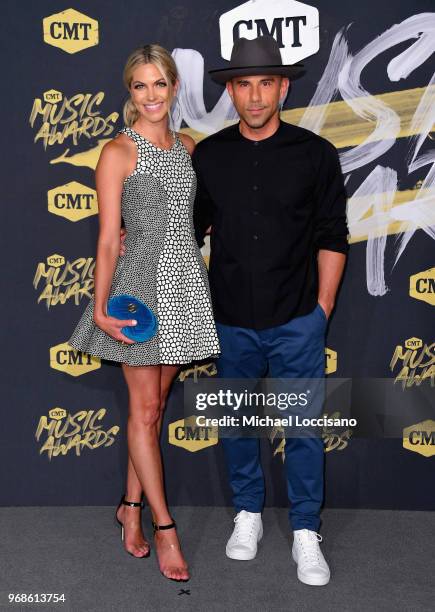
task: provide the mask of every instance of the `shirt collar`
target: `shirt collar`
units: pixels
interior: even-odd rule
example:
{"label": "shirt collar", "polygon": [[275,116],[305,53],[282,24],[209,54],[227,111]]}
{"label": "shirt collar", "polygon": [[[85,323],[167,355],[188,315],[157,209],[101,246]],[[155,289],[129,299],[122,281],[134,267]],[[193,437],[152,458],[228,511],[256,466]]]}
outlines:
{"label": "shirt collar", "polygon": [[236,133],[239,140],[251,146],[256,146],[263,145],[274,144],[279,141],[281,134],[283,130],[283,122],[280,118],[278,127],[276,131],[270,136],[264,139],[258,140],[253,140],[246,137],[241,134],[240,129],[240,120],[236,125]]}

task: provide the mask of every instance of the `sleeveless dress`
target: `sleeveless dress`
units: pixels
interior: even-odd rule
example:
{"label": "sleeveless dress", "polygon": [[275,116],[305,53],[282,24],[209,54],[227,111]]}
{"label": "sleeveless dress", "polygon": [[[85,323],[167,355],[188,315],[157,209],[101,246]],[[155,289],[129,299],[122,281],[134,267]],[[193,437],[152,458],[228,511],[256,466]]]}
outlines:
{"label": "sleeveless dress", "polygon": [[135,169],[124,181],[121,200],[121,212],[127,232],[125,243],[126,253],[118,258],[108,298],[128,293],[145,302],[158,318],[158,333],[147,341],[124,345],[101,330],[93,321],[94,299],[90,300],[68,342],[73,348],[101,358],[131,365],[182,364],[217,356],[220,351],[213,315],[206,266],[194,237],[193,218],[193,205],[196,189],[196,178],[189,153],[175,133],[172,148],[167,150],[157,147],[128,126],[118,131],[128,136],[136,143],[138,156]]}

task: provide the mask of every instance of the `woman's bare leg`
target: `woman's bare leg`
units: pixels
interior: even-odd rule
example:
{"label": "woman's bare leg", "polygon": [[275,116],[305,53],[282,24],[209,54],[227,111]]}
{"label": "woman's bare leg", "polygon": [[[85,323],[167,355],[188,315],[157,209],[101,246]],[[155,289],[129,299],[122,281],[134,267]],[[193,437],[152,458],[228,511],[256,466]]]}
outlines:
{"label": "woman's bare leg", "polygon": [[[155,534],[155,543],[161,569],[167,565],[172,563],[175,555],[179,555],[183,562],[183,566],[186,571],[182,578],[186,580],[189,576],[187,569],[187,565],[182,555],[178,538],[177,533],[175,529],[157,531]],[[158,435],[160,436],[162,421],[167,398],[173,381],[179,370],[179,366],[162,365],[161,376],[160,415],[158,426]]]}
{"label": "woman's bare leg", "polygon": [[[124,545],[126,550],[135,556],[140,557],[147,555],[149,551],[149,543],[145,540],[142,529],[140,508],[134,507],[121,506],[117,513],[117,517],[124,525]],[[158,433],[160,434],[163,415],[167,397],[173,381],[179,370],[179,366],[162,366],[161,371],[160,416],[158,424]],[[138,478],[129,453],[128,459],[127,480],[125,499],[137,502],[141,500],[142,492],[142,487]]]}
{"label": "woman's bare leg", "polygon": [[[159,440],[159,423],[161,416],[161,366],[130,366],[123,364],[123,370],[129,391],[129,412],[127,432],[129,452],[136,474],[147,499],[155,522],[159,525],[165,525],[172,522],[167,505],[163,485],[163,473]],[[175,529],[157,533],[156,540],[161,570],[166,577],[183,580],[189,577],[184,559],[178,544]]]}
{"label": "woman's bare leg", "polygon": [[160,417],[158,425],[158,430],[160,434],[161,428],[163,417],[165,407],[168,395],[173,382],[181,366],[165,365],[161,365],[161,383],[160,406]]}

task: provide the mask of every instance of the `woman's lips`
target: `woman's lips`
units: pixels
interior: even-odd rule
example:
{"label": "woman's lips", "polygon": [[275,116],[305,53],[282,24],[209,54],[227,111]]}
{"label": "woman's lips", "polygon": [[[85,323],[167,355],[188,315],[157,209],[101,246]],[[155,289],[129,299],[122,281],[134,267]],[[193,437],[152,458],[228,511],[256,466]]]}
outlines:
{"label": "woman's lips", "polygon": [[147,111],[152,112],[160,110],[162,108],[163,104],[162,102],[158,102],[160,103],[146,104],[145,103],[144,107]]}

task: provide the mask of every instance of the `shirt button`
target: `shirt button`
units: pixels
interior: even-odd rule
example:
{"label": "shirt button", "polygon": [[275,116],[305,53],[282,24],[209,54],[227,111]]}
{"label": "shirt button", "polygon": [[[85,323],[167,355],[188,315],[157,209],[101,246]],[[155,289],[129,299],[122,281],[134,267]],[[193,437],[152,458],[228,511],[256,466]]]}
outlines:
{"label": "shirt button", "polygon": [[253,215],[258,215],[259,213],[259,211],[257,210],[253,210],[252,213],[253,211]]}
{"label": "shirt button", "polygon": [[254,167],[257,167],[259,162],[256,160],[253,162]]}
{"label": "shirt button", "polygon": [[254,185],[253,188],[254,191],[257,191],[258,190],[258,186],[256,185]]}
{"label": "shirt button", "polygon": [[254,234],[253,237],[254,240],[257,240],[258,239],[258,235]]}
{"label": "shirt button", "polygon": [[260,141],[253,141],[254,146],[258,146],[259,142]]}

